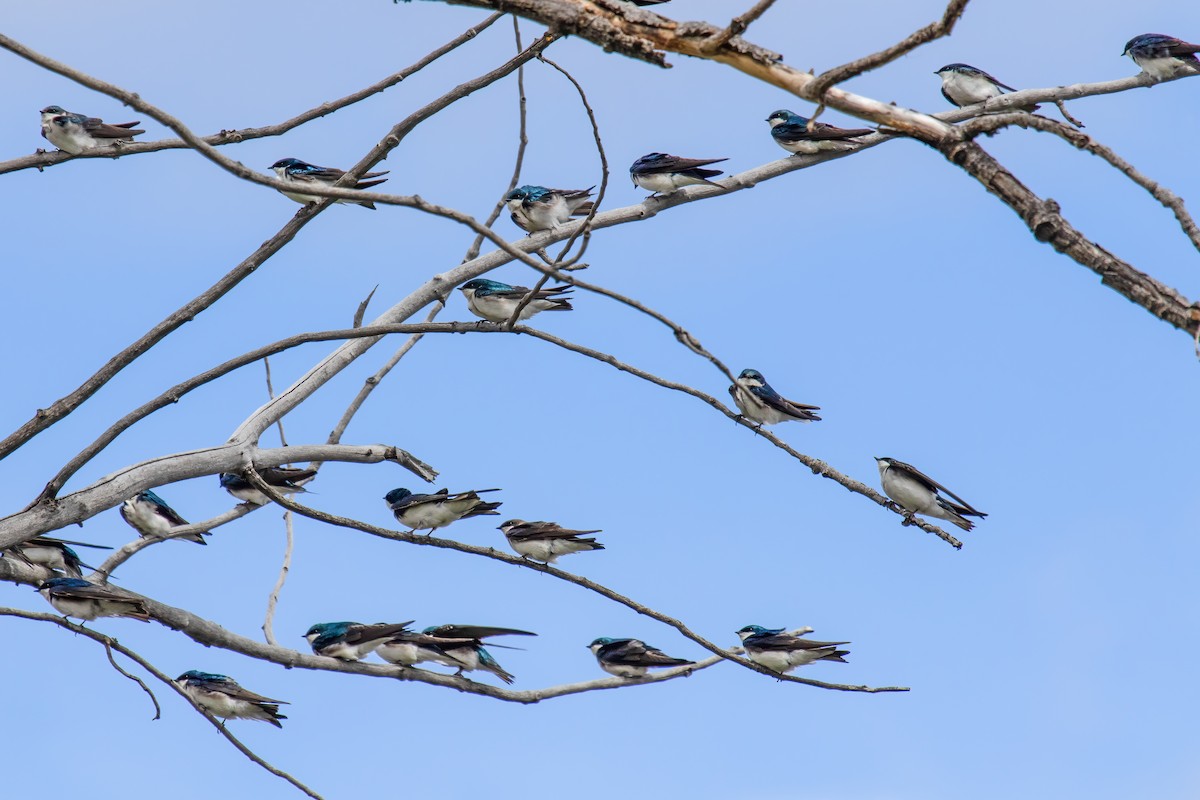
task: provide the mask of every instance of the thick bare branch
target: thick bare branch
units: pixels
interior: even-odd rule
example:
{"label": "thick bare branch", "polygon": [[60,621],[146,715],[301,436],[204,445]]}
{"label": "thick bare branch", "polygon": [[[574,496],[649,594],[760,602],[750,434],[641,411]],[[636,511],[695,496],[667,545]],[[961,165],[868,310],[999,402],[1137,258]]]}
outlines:
{"label": "thick bare branch", "polygon": [[0,519],[0,550],[50,531],[80,522],[116,505],[146,489],[187,479],[241,470],[248,464],[261,468],[297,461],[339,461],[353,463],[376,463],[387,461],[398,464],[424,480],[431,481],[437,474],[436,470],[400,448],[387,445],[297,445],[284,448],[264,449],[230,442],[217,447],[162,456],[123,468],[74,493],[53,500],[40,502],[31,508]]}

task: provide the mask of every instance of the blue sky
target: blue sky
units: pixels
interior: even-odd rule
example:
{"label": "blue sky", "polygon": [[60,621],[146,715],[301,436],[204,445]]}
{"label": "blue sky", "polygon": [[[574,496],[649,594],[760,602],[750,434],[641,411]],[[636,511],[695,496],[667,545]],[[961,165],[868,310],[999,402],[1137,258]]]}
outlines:
{"label": "blue sky", "polygon": [[[283,668],[200,647],[160,626],[115,619],[95,622],[173,676],[192,668],[231,674],[252,690],[290,701],[285,727],[231,723],[251,748],[330,798],[405,792],[436,775],[444,796],[601,797],[620,789],[667,797],[826,798],[1196,797],[1195,689],[1196,407],[1200,378],[1191,342],[1032,237],[1010,210],[923,144],[904,140],[594,236],[586,279],[634,296],[681,323],[733,368],[756,367],[786,396],[823,407],[823,422],[775,429],[792,446],[876,487],[875,455],[917,464],[989,514],[958,552],[808,470],[700,403],[523,336],[427,336],[367,402],[343,441],[397,444],[435,466],[450,490],[501,486],[502,516],[460,522],[446,533],[471,544],[503,546],[495,524],[514,516],[602,530],[606,551],[565,558],[561,566],[607,584],[729,645],[743,624],[815,628],[817,638],[853,641],[848,664],[815,664],[799,674],[833,682],[912,686],[906,695],[855,695],[781,683],[726,663],[668,684],[578,695],[524,708],[426,686]],[[0,424],[6,432],[86,378],[111,355],[226,272],[292,217],[297,205],[183,150],[5,174],[8,371]],[[201,133],[274,123],[397,71],[485,16],[436,3],[209,3],[202,8],[120,1],[51,15],[29,6],[7,12],[6,35],[156,103]],[[63,462],[130,408],[230,356],[297,332],[343,327],[376,283],[375,313],[460,260],[471,238],[463,228],[404,209],[333,207],[225,299],[137,361],[76,413],[0,463],[8,510],[23,507]],[[7,699],[9,785],[15,797],[44,788],[123,797],[300,796],[238,754],[167,689],[159,722],[139,689],[109,668],[100,647],[47,625],[5,618]],[[297,520],[295,559],[274,627],[294,647],[312,622],[345,619],[497,624],[540,632],[523,650],[496,654],[524,690],[602,676],[585,645],[598,635],[640,637],[678,657],[705,653],[673,631],[552,578],[451,552],[406,546]],[[623,170],[647,151],[727,158],[731,173],[781,158],[763,120],[774,108],[811,106],[721,66],[675,56],[663,71],[569,39],[547,51],[587,88],[613,169],[607,209],[641,201]],[[1114,79],[1137,71],[1120,53],[1127,38],[1150,31],[1200,38],[1195,12],[1178,3],[972,2],[955,33],[846,88],[928,112],[946,110],[934,69],[965,60],[1020,88]],[[1200,296],[1197,255],[1168,211],[1105,164],[1045,135],[1010,129],[983,145],[1099,244],[1193,298]],[[170,542],[150,549],[117,572],[123,585],[256,637],[284,547],[281,514],[269,507],[216,531],[208,548]],[[509,180],[515,143],[516,87],[511,79],[480,92],[419,127],[389,158],[386,188],[485,216]],[[451,56],[383,94],[285,135],[222,150],[255,169],[287,156],[346,168],[409,112],[511,55],[511,27],[503,21]],[[1071,102],[1090,134],[1187,199],[1200,179],[1192,147],[1200,80]],[[749,33],[795,67],[822,70],[887,45],[941,14],[942,4],[864,0],[854,6],[779,3]],[[257,365],[195,392],[132,429],[75,477],[68,490],[147,457],[220,443],[267,398]],[[536,326],[725,398],[723,378],[652,321],[600,297],[578,293],[575,313],[538,316]],[[589,126],[572,88],[548,66],[526,69],[531,132],[522,182],[576,188],[600,182]],[[0,161],[40,148],[37,110],[52,103],[117,122],[138,118],[115,102],[4,54]],[[326,465],[307,499],[320,508],[389,526],[384,492],[418,482],[393,466]],[[285,420],[289,442],[321,442],[362,383],[401,341],[376,347]],[[232,505],[214,477],[163,487],[159,493],[191,520],[214,516]],[[132,536],[113,508],[61,536],[118,545]],[[333,348],[314,344],[271,360],[277,390]],[[664,14],[722,21],[749,4],[674,0]],[[0,585],[0,605],[47,609],[30,588]],[[527,268],[509,264],[489,276],[512,283],[536,280]],[[441,319],[470,319],[457,292]],[[855,120],[830,111],[823,121],[855,127]],[[148,140],[169,135],[143,116]]]}

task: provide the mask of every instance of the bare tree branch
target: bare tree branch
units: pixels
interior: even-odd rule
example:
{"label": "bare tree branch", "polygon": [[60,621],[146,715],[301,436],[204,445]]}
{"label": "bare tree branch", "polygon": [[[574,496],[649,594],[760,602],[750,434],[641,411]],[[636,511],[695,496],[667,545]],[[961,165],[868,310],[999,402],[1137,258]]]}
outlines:
{"label": "bare tree branch", "polygon": [[[196,704],[167,676],[138,654],[110,637],[60,617],[49,614],[25,611],[20,609],[0,607],[0,616],[10,616],[54,624],[104,645],[107,651],[114,649],[134,661],[160,681],[170,687],[204,717],[245,756],[272,774],[283,779],[315,800],[324,800],[321,796],[290,775],[265,761],[233,736],[225,726]],[[149,690],[142,681],[119,668],[112,660],[110,651],[109,660],[118,670],[140,684],[148,693]]]}
{"label": "bare tree branch", "polygon": [[1030,114],[1016,113],[1012,114],[995,114],[974,118],[960,126],[967,137],[973,138],[980,134],[992,132],[1010,126],[1014,126],[1052,133],[1078,149],[1098,156],[1120,171],[1145,190],[1165,207],[1172,211],[1184,232],[1196,248],[1200,251],[1200,231],[1191,215],[1187,212],[1182,199],[1175,193],[1143,174],[1109,148],[1101,144],[1089,135],[1050,119]]}
{"label": "bare tree branch", "polygon": [[742,14],[732,19],[729,25],[722,31],[711,39],[704,47],[705,53],[712,54],[728,44],[734,37],[742,35],[748,27],[774,5],[775,0],[758,0],[755,5]]}
{"label": "bare tree branch", "polygon": [[187,479],[242,470],[248,463],[260,468],[298,461],[339,461],[370,464],[388,461],[403,467],[424,480],[432,481],[438,471],[400,448],[387,445],[296,445],[285,448],[265,449],[232,442],[211,448],[161,456],[123,468],[100,479],[81,490],[0,519],[0,550],[50,531],[80,522],[120,503],[145,489]]}
{"label": "bare tree branch", "polygon": [[[262,127],[227,130],[202,138],[205,143],[215,146],[238,143],[259,138],[278,136],[311,121],[328,115],[392,87],[471,40],[505,15],[497,12],[449,42],[433,50],[413,64],[365,88],[337,100],[324,103],[281,123]],[[80,158],[112,158],[170,149],[191,148],[190,144],[182,139],[124,143],[119,150],[100,148],[73,155],[61,151],[49,152],[40,150],[32,155],[0,163],[0,174],[30,168],[42,170],[46,167]],[[85,83],[80,78],[91,77],[56,61],[58,69],[46,67],[76,82]],[[0,36],[0,45],[23,57],[28,50],[14,40]]]}
{"label": "bare tree branch", "polygon": [[[821,73],[811,84],[809,91],[821,103],[818,112],[824,107],[823,98],[828,89],[837,84],[889,63],[926,43],[950,35],[955,25],[964,12],[969,0],[950,0],[941,18],[919,29],[898,43],[883,50],[855,60]],[[813,118],[817,117],[819,113],[813,113]]]}

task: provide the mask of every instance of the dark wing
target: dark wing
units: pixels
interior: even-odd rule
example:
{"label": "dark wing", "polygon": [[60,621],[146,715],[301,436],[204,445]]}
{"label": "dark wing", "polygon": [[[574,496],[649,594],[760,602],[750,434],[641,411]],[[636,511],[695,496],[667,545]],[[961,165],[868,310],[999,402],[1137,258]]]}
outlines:
{"label": "dark wing", "polygon": [[128,138],[146,132],[143,130],[130,130],[139,122],[126,123],[118,125],[105,124],[100,118],[85,118],[81,125],[90,136],[101,138]]}
{"label": "dark wing", "polygon": [[[820,417],[813,413],[821,408],[817,406],[797,403],[784,398],[772,389],[768,390],[767,387],[753,387],[749,390],[765,404],[783,413],[807,420],[819,421]],[[735,391],[735,387],[731,387],[731,393]]]}
{"label": "dark wing", "polygon": [[841,139],[867,135],[875,133],[875,129],[860,128],[862,129],[846,129],[823,123],[818,122],[813,124],[814,129],[808,137],[812,139]]}
{"label": "dark wing", "polygon": [[1200,52],[1200,44],[1195,44],[1189,43],[1176,39],[1170,39],[1159,46],[1170,56],[1185,58]]}
{"label": "dark wing", "polygon": [[335,168],[306,164],[302,166],[292,166],[287,169],[287,174],[302,180],[313,180],[332,183],[344,176],[345,171]]}
{"label": "dark wing", "polygon": [[525,523],[509,533],[510,537],[518,541],[529,541],[563,539],[573,538],[577,536],[602,532],[601,530],[581,530],[565,529],[556,523],[538,521]]}
{"label": "dark wing", "polygon": [[652,174],[681,172],[728,160],[727,158],[709,159],[693,159],[669,155],[665,155],[661,158],[656,159],[650,164],[645,164],[637,170],[641,174]]}
{"label": "dark wing", "polygon": [[519,635],[536,636],[536,633],[515,629],[500,627],[446,624],[427,631],[428,634],[436,637],[478,640],[493,636],[504,635]]}
{"label": "dark wing", "polygon": [[106,549],[110,550],[115,549],[109,546],[99,545],[69,540],[65,540],[49,537],[37,537],[29,542],[29,544],[53,546],[57,544],[61,544],[73,546],[87,547],[97,549]]}
{"label": "dark wing", "polygon": [[288,704],[289,702],[270,698],[257,694],[242,687],[235,681],[231,679],[217,681],[204,681],[200,682],[201,687],[207,689],[215,689],[234,699],[242,700],[252,703]]}
{"label": "dark wing", "polygon": [[955,509],[958,513],[982,517],[986,517],[985,513],[978,511],[968,503],[943,485],[921,472],[912,465],[891,459],[891,464],[909,473],[915,479],[924,484],[927,488],[936,493],[940,492],[957,501],[960,507]]}
{"label": "dark wing", "polygon": [[416,620],[411,620],[404,623],[396,624],[386,624],[382,623],[370,625],[363,625],[351,629],[346,633],[345,642],[349,644],[357,644],[386,637],[394,636],[404,633],[409,633],[407,626],[412,624]]}
{"label": "dark wing", "polygon": [[314,469],[310,469],[279,467],[269,467],[258,471],[265,482],[273,486],[292,486],[298,482],[314,477],[318,472]]}

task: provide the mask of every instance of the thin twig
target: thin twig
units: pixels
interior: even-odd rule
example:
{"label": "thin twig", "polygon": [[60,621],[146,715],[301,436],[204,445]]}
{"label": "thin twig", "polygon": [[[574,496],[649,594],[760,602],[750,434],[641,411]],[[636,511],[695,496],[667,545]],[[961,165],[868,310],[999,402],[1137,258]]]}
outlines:
{"label": "thin twig", "polygon": [[[496,12],[454,39],[428,53],[415,63],[369,86],[337,100],[323,103],[281,123],[262,127],[224,130],[202,138],[207,144],[218,146],[280,135],[316,119],[326,116],[394,86],[469,41],[504,16],[502,12]],[[85,151],[77,156],[61,151],[39,151],[32,155],[0,163],[0,174],[30,168],[41,170],[49,166],[77,159],[123,157],[162,150],[190,148],[190,144],[181,138],[123,144],[120,149],[100,148]],[[75,74],[84,74],[60,64],[67,72],[58,73],[73,79]]]}
{"label": "thin twig", "polygon": [[969,0],[950,0],[941,18],[918,30],[901,41],[883,50],[852,61],[824,72],[817,76],[809,87],[810,96],[815,98],[819,104],[811,118],[816,119],[825,108],[825,95],[830,88],[851,78],[889,63],[924,44],[950,34],[958,20],[964,12]]}
{"label": "thin twig", "polygon": [[380,286],[377,284],[358,306],[352,320],[352,327],[357,328],[362,326],[365,314],[371,300]]}
{"label": "thin twig", "polygon": [[744,13],[732,19],[729,25],[718,34],[710,38],[704,46],[705,53],[713,54],[725,46],[735,37],[744,33],[746,29],[773,5],[776,0],[759,0],[756,4]]}
{"label": "thin twig", "polygon": [[[587,114],[592,128],[594,141],[601,163],[602,174],[599,192],[588,213],[581,223],[575,227],[559,254],[552,262],[541,253],[548,263],[561,269],[566,269],[577,262],[585,253],[590,239],[591,225],[605,196],[609,178],[609,169],[597,120],[583,88],[573,76],[558,64],[544,56],[540,56],[539,60],[549,65],[567,78],[576,90]],[[507,322],[507,326],[510,330],[518,321],[522,312],[549,280],[550,274],[545,273],[530,291],[521,299]],[[583,239],[579,252],[569,261],[563,262],[573,244],[582,233]]]}
{"label": "thin twig", "polygon": [[206,532],[245,516],[258,507],[242,503],[212,519],[174,528],[166,535],[159,537],[140,537],[124,545],[113,552],[96,570],[95,574],[105,581],[116,568],[144,549],[162,542],[194,535],[198,533]]}
{"label": "thin twig", "polygon": [[314,800],[324,800],[321,796],[289,774],[275,767],[256,754],[232,735],[225,726],[191,700],[174,681],[140,655],[111,638],[84,626],[78,625],[58,616],[12,608],[0,607],[0,615],[16,617],[55,624],[72,632],[98,642],[121,653],[135,662],[158,680],[171,688],[212,724],[218,732],[246,757],[270,773],[283,779]]}
{"label": "thin twig", "polygon": [[161,708],[153,691],[138,677],[130,673],[117,664],[112,652],[114,641],[107,637],[104,637],[100,640],[104,646],[107,658],[111,666],[120,674],[139,685],[144,692],[149,696],[155,709],[155,713],[151,721],[161,719]]}
{"label": "thin twig", "polygon": [[1089,135],[1047,118],[1024,113],[984,115],[963,123],[959,126],[968,138],[991,132],[1010,126],[1015,126],[1054,134],[1074,147],[1100,157],[1146,191],[1174,214],[1183,231],[1196,249],[1200,251],[1200,229],[1185,207],[1184,202],[1178,195],[1143,174],[1109,148],[1101,144]]}
{"label": "thin twig", "polygon": [[[285,528],[285,549],[278,577],[269,595],[262,628],[266,642],[277,645],[273,629],[273,621],[279,596],[285,584],[293,554],[294,542],[294,533],[292,512],[285,510],[283,517]],[[264,357],[263,361],[266,375],[266,383],[269,399],[273,399],[275,395],[271,379],[269,357]],[[282,418],[277,423],[281,446],[286,448],[287,444]],[[359,309],[365,309],[366,300]]]}

